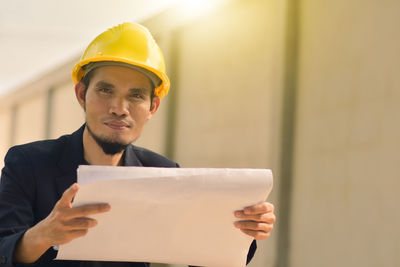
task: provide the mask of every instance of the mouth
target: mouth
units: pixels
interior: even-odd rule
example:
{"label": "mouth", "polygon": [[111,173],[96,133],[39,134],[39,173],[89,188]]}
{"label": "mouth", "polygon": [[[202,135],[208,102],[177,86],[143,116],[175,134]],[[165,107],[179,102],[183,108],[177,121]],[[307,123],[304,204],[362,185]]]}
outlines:
{"label": "mouth", "polygon": [[108,121],[104,122],[105,125],[112,129],[117,130],[124,130],[130,128],[130,125],[127,123],[122,121],[114,120],[110,120],[112,121]]}

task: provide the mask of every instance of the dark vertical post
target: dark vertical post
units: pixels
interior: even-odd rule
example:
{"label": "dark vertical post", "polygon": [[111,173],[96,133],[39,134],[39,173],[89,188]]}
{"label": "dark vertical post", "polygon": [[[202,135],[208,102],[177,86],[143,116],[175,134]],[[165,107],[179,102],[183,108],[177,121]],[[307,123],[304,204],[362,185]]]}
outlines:
{"label": "dark vertical post", "polygon": [[45,138],[48,139],[51,137],[52,116],[53,108],[53,98],[54,88],[50,88],[47,92],[46,99],[46,112],[45,131]]}
{"label": "dark vertical post", "polygon": [[179,74],[180,52],[180,29],[178,28],[173,30],[171,34],[170,55],[169,66],[167,66],[169,70],[170,75],[169,76],[171,83],[171,89],[168,95],[168,111],[166,138],[166,156],[171,159],[175,160],[176,137],[177,119],[178,106],[179,88]]}
{"label": "dark vertical post", "polygon": [[278,209],[279,215],[279,231],[278,233],[276,267],[289,267],[290,247],[291,249],[290,238],[291,207],[292,197],[293,171],[294,163],[294,153],[296,126],[296,95],[298,75],[299,24],[299,0],[288,0],[286,14],[285,52],[284,59],[283,94],[282,126],[281,131],[282,135],[281,148],[280,179],[279,205]]}
{"label": "dark vertical post", "polygon": [[16,144],[16,140],[17,116],[18,107],[17,104],[14,104],[11,108],[11,117],[10,134],[9,145],[12,146]]}

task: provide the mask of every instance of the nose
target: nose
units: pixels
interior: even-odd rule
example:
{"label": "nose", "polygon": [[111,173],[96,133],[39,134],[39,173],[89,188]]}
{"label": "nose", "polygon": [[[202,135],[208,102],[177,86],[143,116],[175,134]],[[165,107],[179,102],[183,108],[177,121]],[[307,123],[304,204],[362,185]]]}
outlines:
{"label": "nose", "polygon": [[124,98],[120,98],[116,97],[112,100],[111,105],[109,111],[110,114],[120,117],[126,117],[129,113],[129,105],[125,99]]}

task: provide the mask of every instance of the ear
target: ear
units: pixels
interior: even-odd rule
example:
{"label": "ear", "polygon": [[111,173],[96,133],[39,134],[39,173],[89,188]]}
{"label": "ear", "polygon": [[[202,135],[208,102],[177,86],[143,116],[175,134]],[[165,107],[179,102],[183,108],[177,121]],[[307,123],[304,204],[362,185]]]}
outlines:
{"label": "ear", "polygon": [[86,87],[82,82],[78,82],[75,86],[75,91],[76,97],[79,103],[84,110],[85,108],[85,87]]}
{"label": "ear", "polygon": [[151,119],[151,118],[155,113],[158,109],[160,105],[160,98],[156,96],[154,96],[152,101],[149,114],[147,118],[148,120]]}

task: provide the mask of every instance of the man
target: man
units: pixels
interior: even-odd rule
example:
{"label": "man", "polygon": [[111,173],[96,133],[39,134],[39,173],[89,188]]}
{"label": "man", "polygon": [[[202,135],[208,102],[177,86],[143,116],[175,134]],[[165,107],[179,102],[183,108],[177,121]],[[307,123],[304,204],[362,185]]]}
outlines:
{"label": "man", "polygon": [[[5,157],[5,166],[2,172],[0,188],[0,266],[16,266],[33,263],[40,266],[149,266],[149,263],[127,263],[60,261],[52,261],[57,253],[53,246],[65,244],[76,238],[84,236],[91,228],[97,226],[97,221],[87,216],[98,213],[107,212],[111,207],[106,203],[94,204],[72,208],[71,203],[79,188],[76,182],[76,168],[81,164],[168,167],[179,167],[175,162],[148,150],[130,144],[139,137],[145,124],[157,111],[162,97],[166,95],[169,89],[169,82],[165,72],[164,60],[160,50],[147,29],[137,24],[124,23],[101,34],[89,45],[78,64],[74,67],[72,77],[75,84],[76,98],[86,113],[86,123],[78,130],[70,135],[63,136],[56,140],[40,141],[11,148]],[[235,212],[235,216],[240,220],[233,224],[243,232],[257,239],[264,239],[268,237],[275,221],[272,204],[265,202]],[[248,253],[248,261],[253,257],[256,246],[254,241]]]}

